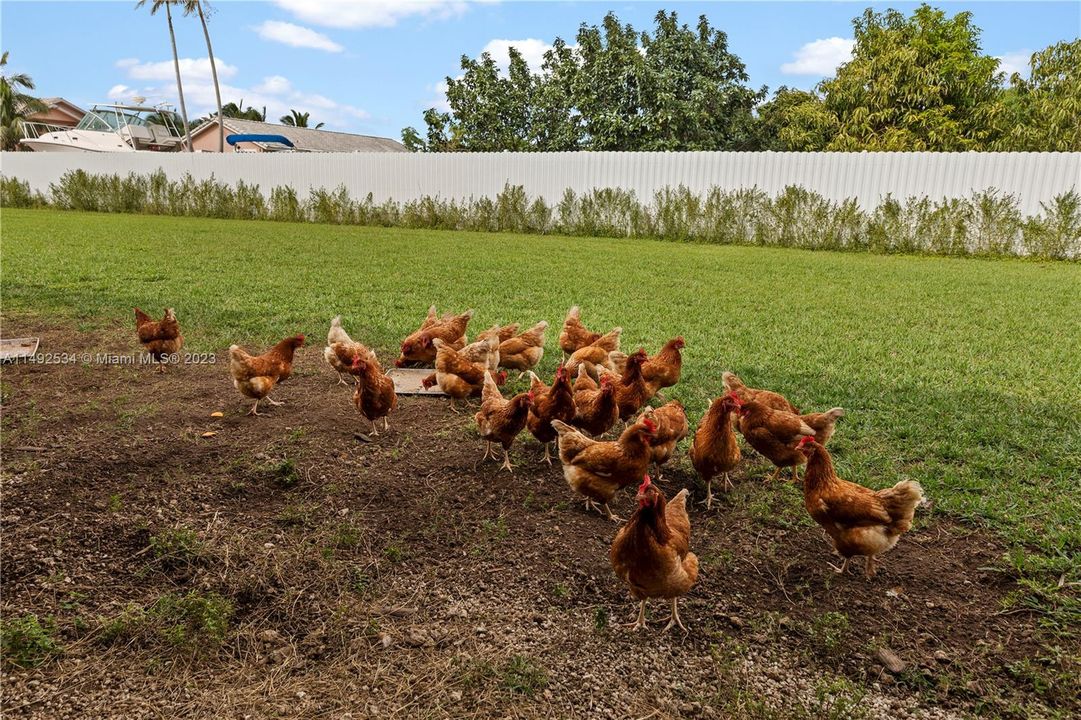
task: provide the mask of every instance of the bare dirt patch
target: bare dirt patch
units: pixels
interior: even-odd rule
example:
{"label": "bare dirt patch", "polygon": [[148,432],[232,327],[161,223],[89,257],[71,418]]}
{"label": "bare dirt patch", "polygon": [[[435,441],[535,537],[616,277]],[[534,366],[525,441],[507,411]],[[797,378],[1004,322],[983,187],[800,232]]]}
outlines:
{"label": "bare dirt patch", "polygon": [[[615,525],[580,508],[556,468],[539,463],[540,446],[529,440],[514,448],[515,475],[497,472],[498,463],[478,464],[482,449],[469,412],[455,414],[442,399],[403,397],[389,432],[364,443],[354,433],[368,430],[315,346],[301,351],[294,376],[274,394],[287,404],[252,419],[222,364],[181,365],[160,376],[147,367],[86,363],[3,367],[3,614],[5,622],[31,612],[46,620],[62,650],[34,669],[4,668],[4,717],[810,717],[1070,714],[1078,711],[1075,646],[1040,629],[1034,615],[1002,612],[1002,600],[1016,585],[1001,569],[1003,548],[985,532],[924,514],[871,581],[829,571],[829,545],[803,512],[797,487],[763,482],[764,466],[746,463],[737,488],[709,513],[695,506],[691,544],[702,560],[701,579],[680,610],[691,634],[657,635],[665,608],[652,606],[653,630],[636,636],[620,627],[635,611],[607,564]],[[130,328],[84,332],[72,327],[36,328],[30,317],[6,319],[4,335],[41,334],[43,351],[131,354],[136,350]],[[695,484],[687,463],[664,471],[668,493]],[[894,652],[905,667],[890,674],[879,658],[882,647]],[[632,498],[623,495],[614,510],[629,513]]]}

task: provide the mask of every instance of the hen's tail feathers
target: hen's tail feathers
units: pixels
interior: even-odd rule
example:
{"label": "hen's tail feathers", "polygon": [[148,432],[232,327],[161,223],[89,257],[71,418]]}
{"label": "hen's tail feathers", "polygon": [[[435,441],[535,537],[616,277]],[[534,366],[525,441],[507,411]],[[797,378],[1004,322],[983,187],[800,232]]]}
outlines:
{"label": "hen's tail feathers", "polygon": [[671,504],[681,505],[685,508],[687,499],[690,491],[686,488],[684,488],[672,498],[668,503]]}
{"label": "hen's tail feathers", "polygon": [[332,318],[331,323],[331,328],[341,328],[342,324],[342,315],[337,315]]}
{"label": "hen's tail feathers", "polygon": [[825,414],[831,418],[829,419],[835,420],[845,415],[845,410],[840,407],[836,407],[827,411]]}
{"label": "hen's tail feathers", "polygon": [[816,434],[814,429],[805,422],[801,421],[800,426],[800,434],[808,436],[813,436]]}
{"label": "hen's tail feathers", "polygon": [[568,434],[578,434],[578,430],[558,419],[554,419],[550,422],[552,426],[561,437]]}
{"label": "hen's tail feathers", "polygon": [[491,399],[502,396],[497,384],[490,371],[486,370],[485,372],[484,383],[482,391],[482,403],[488,402]]}
{"label": "hen's tail feathers", "polygon": [[921,485],[916,481],[907,480],[899,482],[893,487],[898,499],[914,507],[924,499],[924,493]]}
{"label": "hen's tail feathers", "polygon": [[736,374],[726,370],[722,375],[723,384],[726,390],[731,391],[744,387],[745,387],[742,381]]}
{"label": "hen's tail feathers", "polygon": [[549,325],[548,321],[542,321],[520,335],[520,337],[534,340],[539,342]]}
{"label": "hen's tail feathers", "polygon": [[576,319],[580,319],[580,307],[576,305],[570,308],[567,314],[567,320]]}

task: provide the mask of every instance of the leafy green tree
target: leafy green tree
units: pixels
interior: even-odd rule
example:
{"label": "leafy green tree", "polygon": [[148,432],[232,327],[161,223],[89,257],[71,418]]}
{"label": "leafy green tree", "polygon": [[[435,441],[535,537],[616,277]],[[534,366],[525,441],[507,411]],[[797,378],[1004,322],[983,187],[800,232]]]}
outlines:
{"label": "leafy green tree", "polygon": [[194,152],[191,140],[191,136],[182,83],[175,35],[171,13],[171,6],[179,4],[179,0],[138,0],[135,7],[139,9],[149,2],[151,15],[155,15],[161,8],[165,8],[172,50],[179,102],[184,129],[186,145],[189,152]]}
{"label": "leafy green tree", "polygon": [[494,60],[485,53],[477,61],[463,56],[461,78],[447,78],[449,113],[431,109],[424,114],[429,134],[422,146],[414,129],[404,131],[416,147],[431,151],[468,150],[472,151],[609,149],[634,150],[731,149],[753,145],[753,106],[765,93],[747,88],[744,64],[728,50],[726,34],[711,27],[703,15],[695,29],[679,24],[675,13],[661,12],[656,15],[654,34],[640,33],[609,12],[600,26],[581,25],[574,50],[557,37],[539,73],[533,74],[516,49],[511,49],[508,73],[502,74]]}
{"label": "leafy green tree", "polygon": [[711,27],[706,17],[700,16],[695,29],[679,24],[675,13],[660,11],[655,18],[656,27],[652,37],[644,32],[641,36],[645,71],[642,86],[643,111],[646,122],[646,134],[641,150],[686,150],[753,149],[755,144],[752,136],[753,108],[766,94],[765,88],[755,91],[745,85],[749,79],[743,62],[729,51],[726,34]]}
{"label": "leafy green tree", "polygon": [[585,139],[583,117],[575,105],[576,89],[579,73],[579,57],[562,39],[557,38],[550,49],[546,53],[540,76],[533,94],[531,140],[537,150],[548,151],[573,151],[581,149]]}
{"label": "leafy green tree", "polygon": [[838,117],[838,131],[827,147],[832,150],[957,151],[986,149],[994,139],[1002,79],[997,59],[983,54],[979,43],[980,30],[972,24],[970,12],[960,12],[950,18],[942,11],[923,4],[910,17],[891,9],[879,14],[870,9],[854,20],[855,42],[852,59],[839,68],[836,76],[821,83],[826,109]]}
{"label": "leafy green tree", "polygon": [[1011,87],[1004,93],[1003,134],[994,144],[995,150],[1081,152],[1081,39],[1068,42],[1060,42],[1032,55],[1030,61],[1030,75],[1027,80],[1016,73],[1011,78]]}
{"label": "leafy green tree", "polygon": [[250,106],[246,109],[243,105],[243,98],[239,103],[229,102],[222,106],[222,116],[226,118],[233,118],[264,122],[266,121],[266,108],[264,106],[261,112]]}
{"label": "leafy green tree", "polygon": [[319,129],[323,127],[325,123],[321,122],[313,126],[309,126],[310,118],[310,113],[306,112],[302,113],[294,109],[290,109],[290,114],[281,117],[280,121],[282,125],[303,128],[313,127],[315,129]]}
{"label": "leafy green tree", "polygon": [[838,118],[827,109],[821,96],[813,91],[806,91],[782,86],[776,92],[773,98],[758,107],[757,146],[763,150],[786,151],[824,151],[838,131]]}
{"label": "leafy green tree", "polygon": [[45,110],[46,106],[37,99],[22,91],[35,89],[33,79],[25,73],[8,74],[5,70],[9,57],[9,51],[4,51],[0,57],[0,150],[18,150],[18,141],[24,137],[23,121],[25,117]]}
{"label": "leafy green tree", "polygon": [[411,152],[418,152],[426,149],[426,145],[424,140],[414,127],[407,127],[402,130],[401,137],[402,144]]}

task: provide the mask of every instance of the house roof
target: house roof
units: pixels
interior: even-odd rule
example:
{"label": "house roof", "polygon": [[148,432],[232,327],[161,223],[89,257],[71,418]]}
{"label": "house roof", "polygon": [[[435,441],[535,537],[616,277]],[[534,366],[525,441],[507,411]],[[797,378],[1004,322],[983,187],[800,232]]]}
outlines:
{"label": "house roof", "polygon": [[[405,146],[393,139],[309,128],[298,128],[290,126],[233,118],[224,118],[224,124],[227,132],[246,134],[273,134],[285,136],[300,150],[332,152],[407,152]],[[216,117],[192,131],[193,138],[218,126]]]}
{"label": "house roof", "polygon": [[61,109],[80,120],[86,111],[69,101],[61,97],[45,97],[37,99],[48,108],[51,108],[62,105],[67,107]]}

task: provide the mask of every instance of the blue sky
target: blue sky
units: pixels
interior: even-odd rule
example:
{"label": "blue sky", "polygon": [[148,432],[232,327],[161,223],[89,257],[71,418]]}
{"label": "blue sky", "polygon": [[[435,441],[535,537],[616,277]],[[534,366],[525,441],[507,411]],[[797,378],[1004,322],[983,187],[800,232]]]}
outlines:
{"label": "blue sky", "polygon": [[[598,23],[610,9],[639,30],[652,27],[652,18],[660,8],[678,11],[681,20],[693,24],[700,13],[728,34],[731,48],[747,65],[752,85],[811,87],[846,57],[852,22],[868,2],[467,2],[463,0],[280,0],[269,2],[226,2],[214,2],[210,26],[223,87],[223,99],[268,107],[268,118],[277,118],[291,107],[310,112],[314,121],[325,121],[330,128],[397,138],[406,124],[423,129],[422,110],[442,103],[441,83],[446,75],[457,75],[460,55],[478,56],[486,47],[505,58],[507,44],[517,45],[538,62],[545,46],[558,36],[571,42],[580,23]],[[84,107],[96,101],[128,100],[135,95],[176,102],[165,15],[133,10],[134,2],[0,1],[0,45],[11,52],[10,70],[30,72],[43,96],[63,96]],[[986,53],[1004,58],[1007,69],[1021,69],[1029,52],[1081,35],[1081,3],[1073,2],[939,2],[948,12],[972,11]],[[175,21],[190,116],[206,114],[214,105],[202,32],[197,19],[177,17]],[[891,7],[911,11],[913,3],[873,3],[876,9]]]}

